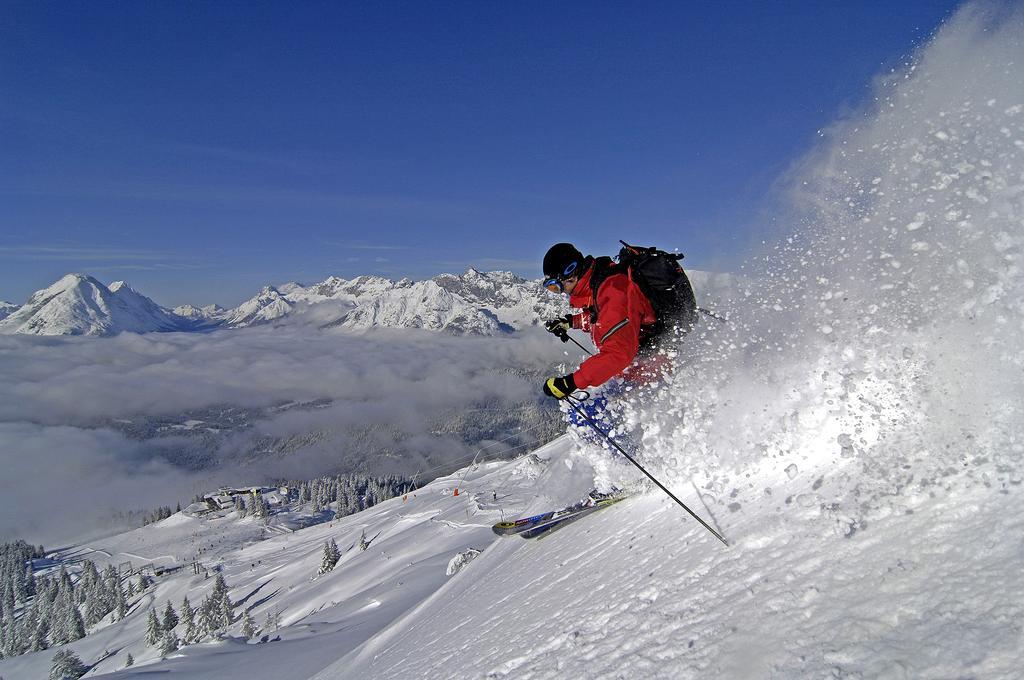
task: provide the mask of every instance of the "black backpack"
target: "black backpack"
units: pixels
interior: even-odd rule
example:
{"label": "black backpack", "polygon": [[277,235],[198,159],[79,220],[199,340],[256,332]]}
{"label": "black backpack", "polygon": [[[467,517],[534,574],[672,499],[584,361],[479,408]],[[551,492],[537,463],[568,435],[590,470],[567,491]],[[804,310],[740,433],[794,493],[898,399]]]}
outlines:
{"label": "black backpack", "polygon": [[646,332],[643,339],[653,339],[669,328],[676,327],[687,330],[697,321],[697,306],[691,284],[679,262],[685,256],[666,252],[655,247],[634,246],[620,240],[623,246],[618,255],[616,263],[606,256],[595,259],[595,270],[591,277],[592,300],[591,323],[597,322],[597,291],[606,278],[616,273],[626,273],[650,302],[657,320],[653,328]]}

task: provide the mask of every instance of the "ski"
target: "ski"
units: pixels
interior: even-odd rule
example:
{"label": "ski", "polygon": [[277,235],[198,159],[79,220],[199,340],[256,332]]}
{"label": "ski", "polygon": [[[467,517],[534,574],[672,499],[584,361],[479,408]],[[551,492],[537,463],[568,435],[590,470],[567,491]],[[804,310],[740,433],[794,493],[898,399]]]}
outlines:
{"label": "ski", "polygon": [[524,531],[520,531],[517,535],[525,539],[539,538],[591,514],[624,500],[626,496],[619,496],[598,501],[592,505],[566,515],[561,515],[535,525]]}
{"label": "ski", "polygon": [[492,531],[499,536],[523,535],[529,532],[536,532],[527,537],[532,537],[539,534],[555,525],[589,514],[596,510],[623,499],[625,494],[613,497],[587,501],[556,511],[551,511],[528,517],[505,522],[500,522],[492,526]]}

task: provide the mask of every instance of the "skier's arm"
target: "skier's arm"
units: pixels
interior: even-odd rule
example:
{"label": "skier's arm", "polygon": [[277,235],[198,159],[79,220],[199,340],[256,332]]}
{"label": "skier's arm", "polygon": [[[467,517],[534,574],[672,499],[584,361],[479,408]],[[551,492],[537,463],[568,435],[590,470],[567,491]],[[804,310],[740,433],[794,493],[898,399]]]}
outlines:
{"label": "skier's arm", "polygon": [[607,279],[598,292],[598,303],[599,315],[592,334],[596,342],[598,353],[584,361],[572,376],[577,387],[599,386],[611,378],[622,373],[636,357],[639,347],[640,318],[629,303],[628,290],[630,283],[626,277],[616,277]]}

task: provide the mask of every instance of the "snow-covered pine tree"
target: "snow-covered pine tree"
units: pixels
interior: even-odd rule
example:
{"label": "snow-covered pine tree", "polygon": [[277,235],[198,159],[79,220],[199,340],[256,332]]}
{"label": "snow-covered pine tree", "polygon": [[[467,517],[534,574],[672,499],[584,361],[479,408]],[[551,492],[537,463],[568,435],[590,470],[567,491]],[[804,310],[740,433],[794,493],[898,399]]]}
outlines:
{"label": "snow-covered pine tree", "polygon": [[173,630],[165,630],[160,641],[160,650],[161,658],[164,658],[175,651],[179,649],[179,639]]}
{"label": "snow-covered pine tree", "polygon": [[369,543],[366,538],[365,534],[365,530],[362,530],[360,538],[358,544],[358,549],[361,551],[365,551],[369,547]]}
{"label": "snow-covered pine tree", "polygon": [[219,628],[227,628],[234,622],[233,609],[233,604],[225,591],[224,596],[216,603],[218,608],[214,611],[218,618]]}
{"label": "snow-covered pine tree", "polygon": [[255,491],[252,493],[251,506],[251,514],[255,517],[261,519],[268,517],[269,513],[266,503],[262,495],[259,491]]}
{"label": "snow-covered pine tree", "polygon": [[115,620],[123,620],[127,613],[127,599],[119,579],[114,585],[115,590],[114,591],[114,610]]}
{"label": "snow-covered pine tree", "polygon": [[323,505],[321,493],[321,488],[319,480],[315,480],[311,491],[312,497],[312,510],[314,513],[318,513],[323,509]]}
{"label": "snow-covered pine tree", "polygon": [[40,618],[36,623],[34,628],[31,632],[29,647],[30,651],[36,652],[46,650],[49,646],[48,638],[49,628],[48,621],[44,618]]}
{"label": "snow-covered pine tree", "polygon": [[64,603],[64,611],[66,618],[66,627],[67,641],[69,642],[80,639],[85,636],[85,625],[81,615],[70,591],[69,590]]}
{"label": "snow-covered pine tree", "polygon": [[195,617],[195,611],[191,606],[187,596],[183,599],[180,611],[181,620],[184,626],[183,635],[182,639],[184,644],[191,644],[197,640],[197,633]]}
{"label": "snow-covered pine tree", "polygon": [[161,641],[163,630],[154,608],[150,608],[147,620],[147,627],[145,640],[148,645],[153,646],[157,645]]}
{"label": "snow-covered pine tree", "polygon": [[201,639],[207,635],[212,635],[219,629],[214,614],[214,599],[210,596],[206,596],[196,610],[197,614],[196,629],[197,627],[197,640]]}
{"label": "snow-covered pine tree", "polygon": [[90,588],[83,588],[86,592],[84,607],[84,614],[83,618],[86,626],[92,626],[99,622],[107,612],[103,608],[103,603],[100,598],[97,588],[94,587]]}
{"label": "snow-covered pine tree", "polygon": [[134,665],[134,658],[132,654],[128,652],[125,663],[125,667],[130,667]]}
{"label": "snow-covered pine tree", "polygon": [[75,653],[70,650],[59,650],[54,656],[49,675],[49,680],[76,680],[87,672],[88,668]]}
{"label": "snow-covered pine tree", "polygon": [[325,541],[321,565],[318,571],[318,575],[325,574],[333,569],[340,558],[340,553],[333,538]]}
{"label": "snow-covered pine tree", "polygon": [[179,619],[170,601],[168,601],[163,614],[162,622],[162,626],[165,631],[171,631],[177,626]]}
{"label": "snow-covered pine tree", "polygon": [[222,573],[217,573],[211,596],[216,602],[227,596],[228,587]]}
{"label": "snow-covered pine tree", "polygon": [[256,633],[256,625],[249,611],[247,609],[244,613],[242,621],[241,632],[242,637],[246,640],[250,640]]}
{"label": "snow-covered pine tree", "polygon": [[20,632],[13,611],[5,617],[0,623],[3,633],[0,645],[4,657],[13,657],[23,653],[23,647]]}

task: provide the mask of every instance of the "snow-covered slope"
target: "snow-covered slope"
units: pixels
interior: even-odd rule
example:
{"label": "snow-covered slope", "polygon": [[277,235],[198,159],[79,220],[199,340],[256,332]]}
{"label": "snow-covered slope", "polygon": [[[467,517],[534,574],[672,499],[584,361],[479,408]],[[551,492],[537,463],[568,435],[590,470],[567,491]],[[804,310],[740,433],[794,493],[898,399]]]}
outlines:
{"label": "snow-covered slope", "polygon": [[32,295],[26,304],[0,322],[0,333],[19,333],[43,335],[111,335],[123,332],[139,332],[186,330],[191,326],[187,320],[163,308],[119,281],[109,289],[94,278],[79,274],[69,274],[47,288]]}
{"label": "snow-covered slope", "polygon": [[[498,538],[489,529],[493,522],[557,507],[583,496],[594,479],[594,453],[565,437],[517,461],[480,464],[347,518],[299,530],[276,516],[266,530],[254,520],[226,517],[204,520],[177,515],[151,526],[65,552],[65,557],[187,567],[162,579],[134,605],[128,618],[67,646],[89,664],[102,657],[88,676],[147,677],[154,671],[193,677],[386,678],[542,678],[631,676],[652,678],[885,677],[899,668],[899,677],[1015,677],[1023,656],[1014,622],[1024,616],[1024,572],[1012,566],[1020,560],[1024,523],[1014,494],[1001,494],[983,486],[904,497],[904,507],[852,532],[828,507],[830,478],[856,466],[855,460],[837,468],[828,458],[787,472],[781,463],[745,480],[756,500],[738,507],[731,495],[678,482],[675,494],[719,528],[733,544],[726,548],[661,493],[651,489],[540,539]],[[227,578],[231,596],[262,628],[249,644],[238,637],[239,622],[223,641],[186,646],[163,661],[143,640],[148,609],[199,601],[213,585],[205,570],[216,567]],[[9,678],[43,677],[54,649],[0,661],[0,674]],[[317,577],[324,541],[334,538],[343,555],[333,571]],[[636,474],[620,466],[622,479],[636,485]],[[371,540],[367,551],[357,549],[360,534]],[[194,559],[204,566],[197,577],[189,566]],[[137,665],[122,669],[129,652]],[[281,623],[266,629],[267,614]]]}

